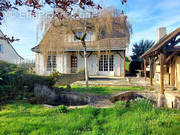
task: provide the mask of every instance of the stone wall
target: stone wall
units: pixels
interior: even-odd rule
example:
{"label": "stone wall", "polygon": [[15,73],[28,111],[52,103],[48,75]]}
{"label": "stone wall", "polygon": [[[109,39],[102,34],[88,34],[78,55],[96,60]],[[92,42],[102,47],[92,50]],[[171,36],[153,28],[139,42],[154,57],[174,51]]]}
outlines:
{"label": "stone wall", "polygon": [[85,105],[89,103],[90,102],[90,98],[85,94],[76,92],[68,92],[64,90],[66,89],[60,88],[49,88],[46,86],[40,85],[36,85],[34,89],[34,94],[36,98],[38,104],[39,103],[43,104],[58,105],[62,105],[60,104],[69,105]]}
{"label": "stone wall", "polygon": [[71,74],[62,74],[58,79],[56,83],[56,85],[68,85],[72,84],[72,83],[77,81],[81,81],[85,80],[85,77],[84,72],[79,72],[81,73]]}

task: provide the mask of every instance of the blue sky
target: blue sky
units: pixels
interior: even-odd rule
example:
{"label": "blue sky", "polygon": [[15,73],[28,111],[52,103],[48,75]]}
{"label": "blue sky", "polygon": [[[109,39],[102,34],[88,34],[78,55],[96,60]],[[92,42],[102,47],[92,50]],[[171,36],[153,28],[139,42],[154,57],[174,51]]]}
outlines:
{"label": "blue sky", "polygon": [[[174,30],[179,27],[180,27],[180,0],[128,0],[127,6],[125,7],[125,11],[128,17],[133,29],[133,33],[131,37],[131,41],[129,47],[129,55],[133,53],[131,51],[133,43],[140,41],[141,39],[156,40],[156,34],[157,28],[162,27],[167,27],[167,31],[168,33]],[[38,18],[30,17],[29,13],[25,13],[23,8],[18,11],[16,11],[16,13],[9,12],[0,28],[3,32],[9,36],[15,36],[15,37],[20,39],[20,41],[18,42],[13,43],[13,46],[22,57],[32,59],[34,58],[34,54],[30,49],[39,43],[39,40],[37,40],[37,27],[39,23]],[[106,6],[114,6],[118,8],[122,8],[120,6],[120,0],[95,0],[98,1],[103,5]]]}

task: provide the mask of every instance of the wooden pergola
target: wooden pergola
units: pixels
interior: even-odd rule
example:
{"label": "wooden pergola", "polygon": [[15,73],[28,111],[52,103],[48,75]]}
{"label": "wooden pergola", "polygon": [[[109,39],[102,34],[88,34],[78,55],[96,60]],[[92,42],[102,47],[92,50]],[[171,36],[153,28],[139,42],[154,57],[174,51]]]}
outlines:
{"label": "wooden pergola", "polygon": [[174,87],[175,87],[175,60],[178,54],[180,54],[180,46],[176,46],[180,41],[180,28],[177,29],[171,33],[167,35],[166,35],[151,48],[140,57],[144,59],[144,72],[145,80],[147,79],[146,70],[146,64],[147,60],[149,60],[150,66],[150,84],[153,85],[153,63],[159,60],[160,66],[160,93],[163,94],[164,94],[164,65],[171,67],[170,85]]}

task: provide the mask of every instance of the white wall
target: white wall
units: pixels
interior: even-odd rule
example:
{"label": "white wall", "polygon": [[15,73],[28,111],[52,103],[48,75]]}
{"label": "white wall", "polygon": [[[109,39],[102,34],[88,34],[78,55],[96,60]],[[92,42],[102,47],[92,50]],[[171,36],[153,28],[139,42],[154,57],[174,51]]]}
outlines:
{"label": "white wall", "polygon": [[[11,45],[5,40],[0,39],[0,45],[2,45],[2,52],[0,52],[0,60],[1,60],[11,63],[16,64],[20,64],[23,60],[17,53]],[[4,36],[1,32],[0,30],[0,37],[3,37]]]}
{"label": "white wall", "polygon": [[36,72],[38,75],[43,75],[45,73],[45,69],[44,62],[43,55],[39,53],[36,53],[35,56],[35,62],[36,60],[35,64]]}
{"label": "white wall", "polygon": [[[120,51],[120,55],[118,54],[114,53],[113,56],[114,54],[114,71],[108,72],[99,72],[99,68],[98,66],[99,62],[98,61],[98,57],[96,53],[94,53],[89,57],[88,58],[88,65],[89,75],[93,76],[95,75],[110,76],[123,76],[124,70],[124,65],[123,61],[124,63],[123,59],[119,56],[122,55],[121,56],[123,57],[123,52],[121,52]],[[78,69],[80,69],[84,68],[84,58],[80,56],[78,59]]]}
{"label": "white wall", "polygon": [[[97,55],[96,54],[92,54],[91,56],[87,58],[88,64],[88,74],[91,75],[97,75],[98,69],[98,62]],[[83,69],[84,69],[84,57],[80,56],[78,58],[78,70]]]}
{"label": "white wall", "polygon": [[[62,54],[56,55],[56,63],[57,65],[56,70],[61,73],[70,73],[71,71],[70,67],[71,67],[70,59],[71,55],[68,53],[64,53],[64,55]],[[35,54],[36,58],[36,73],[40,75],[50,75],[51,72],[49,71],[47,71],[46,66],[43,55],[39,53],[37,53]]]}
{"label": "white wall", "polygon": [[[120,55],[116,53],[112,54],[114,55],[114,71],[108,72],[99,72],[99,70],[98,63],[99,65],[97,53],[94,53],[89,56],[87,60],[88,60],[88,67],[89,75],[92,76],[98,75],[115,76],[122,76],[124,71],[124,65],[123,60],[121,57],[121,56],[123,57],[123,52],[120,52]],[[72,54],[74,53],[67,52],[67,53],[61,54],[57,55],[56,58],[57,66],[56,70],[62,73],[71,73],[71,55],[76,55],[76,53]],[[44,62],[42,54],[37,53],[36,56],[36,70],[37,74],[42,75],[48,75],[51,73],[48,71],[46,71],[46,64],[44,67]],[[76,57],[78,57],[77,68],[78,66],[77,70],[84,69],[84,58],[80,55]]]}

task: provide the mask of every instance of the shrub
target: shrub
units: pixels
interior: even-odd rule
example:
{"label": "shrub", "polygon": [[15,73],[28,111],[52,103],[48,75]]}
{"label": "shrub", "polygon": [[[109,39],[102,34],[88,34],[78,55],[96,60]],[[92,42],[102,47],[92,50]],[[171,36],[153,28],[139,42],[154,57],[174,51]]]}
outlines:
{"label": "shrub", "polygon": [[0,85],[0,104],[4,102],[5,102],[10,99],[11,91],[10,90],[10,86],[6,85]]}
{"label": "shrub", "polygon": [[[6,62],[0,61],[0,86],[1,84],[0,91],[0,99],[1,101],[5,99],[14,99],[14,98],[19,96],[20,97],[19,95],[23,95],[24,90],[25,88],[26,92],[31,92],[32,94],[35,84],[45,85],[46,86],[51,87],[53,86],[55,82],[53,81],[56,80],[51,78],[51,77],[44,76],[40,76],[33,74],[29,73],[26,69],[14,64],[10,64]],[[8,89],[6,88],[3,87],[8,87]]]}
{"label": "shrub", "polygon": [[62,74],[60,72],[54,71],[50,74],[49,78],[50,76],[50,79],[54,81],[55,83],[57,81]]}
{"label": "shrub", "polygon": [[63,105],[61,105],[56,108],[57,112],[62,113],[67,113],[68,111],[67,107]]}
{"label": "shrub", "polygon": [[85,69],[84,68],[80,68],[77,72],[78,73],[85,73]]}
{"label": "shrub", "polygon": [[25,74],[24,77],[24,84],[23,85],[28,87],[29,90],[33,90],[35,85],[35,84],[44,85],[50,87],[52,87],[54,84],[54,80],[52,79],[48,76],[41,76],[33,74]]}

